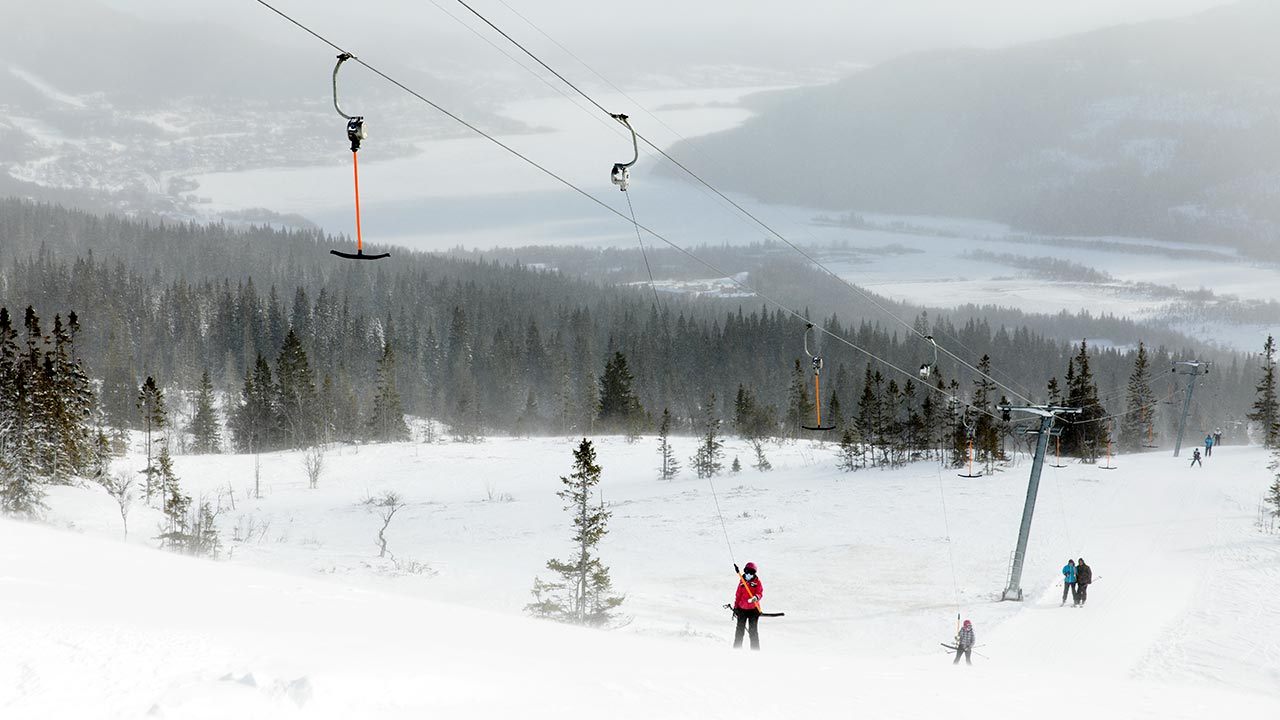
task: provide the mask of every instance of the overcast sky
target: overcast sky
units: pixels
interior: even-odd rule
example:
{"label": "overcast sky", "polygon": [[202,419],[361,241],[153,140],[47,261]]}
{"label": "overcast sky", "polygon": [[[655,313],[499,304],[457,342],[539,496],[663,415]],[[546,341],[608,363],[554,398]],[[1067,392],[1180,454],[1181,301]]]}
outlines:
{"label": "overcast sky", "polygon": [[[547,43],[502,4],[506,2],[599,69],[643,75],[648,71],[671,73],[681,63],[718,64],[811,72],[816,69],[877,62],[905,52],[950,47],[992,47],[1063,35],[1120,23],[1183,15],[1224,4],[1229,0],[875,0],[719,0],[467,0],[514,36],[545,47]],[[409,52],[427,62],[447,50],[452,61],[510,63],[439,9],[463,16],[467,12],[454,0],[268,0],[285,11],[361,50],[366,57],[376,51],[393,52],[404,62]],[[201,19],[257,33],[297,34],[253,0],[101,0],[111,6],[154,19]]]}

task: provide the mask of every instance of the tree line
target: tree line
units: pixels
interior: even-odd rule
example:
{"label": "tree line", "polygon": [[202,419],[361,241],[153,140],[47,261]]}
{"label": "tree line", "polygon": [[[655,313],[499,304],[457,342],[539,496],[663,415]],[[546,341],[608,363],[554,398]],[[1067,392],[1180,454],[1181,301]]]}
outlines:
{"label": "tree line", "polygon": [[[600,413],[600,378],[618,352],[625,356],[640,413],[627,412],[632,432],[652,432],[667,409],[670,432],[699,434],[708,396],[717,398],[710,410],[724,421],[734,420],[739,385],[774,416],[752,420],[755,435],[797,437],[808,410],[798,388],[807,385],[798,370],[804,321],[751,300],[668,297],[658,303],[636,287],[576,277],[545,267],[556,251],[541,248],[538,267],[478,258],[398,253],[394,263],[336,263],[324,250],[337,241],[314,232],[195,224],[159,225],[18,202],[0,202],[0,229],[19,251],[0,260],[0,300],[57,309],[77,308],[84,326],[77,339],[86,372],[100,386],[100,404],[107,425],[139,428],[135,399],[140,382],[149,376],[170,393],[185,428],[198,412],[218,417],[222,451],[302,446],[316,439],[359,440],[405,436],[396,411],[439,419],[460,439],[496,434],[624,432],[613,409]],[[929,381],[905,377],[838,342],[827,341],[823,415],[855,417],[869,444],[898,447],[890,461],[916,456],[934,444],[946,413],[936,406],[936,381],[943,375],[963,406],[998,403],[991,388],[974,383],[998,381],[1038,400],[1047,400],[1046,376],[1061,375],[1081,348],[1027,329],[919,313],[913,324],[974,361],[986,354],[990,370],[985,374],[945,363]],[[896,366],[915,368],[932,353],[926,345],[874,316],[842,318],[825,310],[814,322]],[[1223,356],[1213,392],[1198,394],[1196,411],[1205,423],[1242,419],[1248,401],[1247,358]],[[719,247],[716,261],[776,293],[782,288],[827,287],[815,272]],[[1134,348],[1089,346],[1090,373],[1105,406],[1116,406],[1137,353]],[[1193,354],[1161,346],[1144,350],[1153,368]],[[975,435],[992,435],[981,413],[973,415]],[[1153,392],[1167,400],[1168,382],[1153,378]],[[1156,422],[1168,427],[1167,405],[1160,405]],[[569,258],[589,256],[592,250],[565,249]],[[797,303],[825,301],[823,297],[796,297]]]}

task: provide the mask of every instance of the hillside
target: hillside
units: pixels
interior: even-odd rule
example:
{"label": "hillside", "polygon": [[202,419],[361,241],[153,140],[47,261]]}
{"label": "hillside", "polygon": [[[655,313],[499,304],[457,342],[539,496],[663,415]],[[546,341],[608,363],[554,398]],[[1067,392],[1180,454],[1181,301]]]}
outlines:
{"label": "hillside", "polygon": [[[0,194],[76,203],[79,207],[190,216],[198,199],[194,182],[183,177],[195,173],[348,161],[344,121],[333,111],[330,81],[335,55],[328,47],[287,34],[271,42],[237,28],[147,20],[109,8],[94,0],[41,0],[0,24]],[[364,148],[370,159],[410,156],[415,140],[454,133],[441,118],[424,112],[361,67],[344,71],[346,101],[370,114],[370,129],[380,139]],[[391,62],[385,67],[444,103],[500,129],[519,130],[520,124],[490,115],[472,90],[444,72],[433,73]],[[263,9],[263,28],[283,22]]]}
{"label": "hillside", "polygon": [[[1274,260],[1280,215],[1280,49],[1273,37],[1280,20],[1280,3],[1248,0],[1190,17],[1123,26],[998,50],[955,50],[912,55],[890,61],[824,87],[771,94],[759,99],[760,114],[736,129],[691,141],[718,182],[770,201],[843,210],[988,218],[1039,232],[1150,236],[1225,243]],[[690,156],[691,147],[676,146],[675,155]]]}
{"label": "hillside", "polygon": [[[1024,579],[1025,603],[997,603],[1025,492],[1026,461],[993,476],[965,481],[926,462],[895,470],[846,473],[835,470],[832,447],[806,442],[770,447],[776,471],[717,477],[715,484],[735,559],[760,564],[769,609],[788,613],[762,627],[763,652],[754,656],[729,650],[732,625],[722,609],[734,580],[709,485],[686,472],[671,482],[655,481],[652,437],[633,445],[608,437],[597,439],[604,475],[600,489],[614,514],[600,552],[625,600],[619,629],[589,633],[520,617],[535,573],[569,549],[569,520],[556,495],[573,441],[552,439],[330,448],[328,471],[309,491],[298,452],[264,454],[262,498],[251,496],[253,456],[177,457],[184,488],[222,506],[223,561],[192,560],[147,549],[158,512],[134,507],[129,544],[122,543],[115,505],[98,486],[52,488],[49,520],[78,534],[0,519],[0,704],[7,718],[281,718],[520,717],[735,718],[748,700],[756,717],[991,717],[993,698],[1036,718],[1076,718],[1080,708],[1060,701],[1065,688],[1088,687],[1092,716],[1107,718],[1267,717],[1276,702],[1280,635],[1273,600],[1280,588],[1280,543],[1255,527],[1257,496],[1268,481],[1261,449],[1227,445],[1198,469],[1160,453],[1121,456],[1113,473],[1078,465],[1045,471]],[[409,503],[387,533],[399,565],[376,557],[374,518],[361,499],[394,489]],[[1059,568],[1067,556],[1085,556],[1096,571],[1086,607],[1059,608]],[[952,636],[957,610],[977,625],[980,646],[972,668],[954,668],[936,644]],[[135,449],[117,469],[142,463]],[[677,439],[681,456],[692,450],[693,440]]]}

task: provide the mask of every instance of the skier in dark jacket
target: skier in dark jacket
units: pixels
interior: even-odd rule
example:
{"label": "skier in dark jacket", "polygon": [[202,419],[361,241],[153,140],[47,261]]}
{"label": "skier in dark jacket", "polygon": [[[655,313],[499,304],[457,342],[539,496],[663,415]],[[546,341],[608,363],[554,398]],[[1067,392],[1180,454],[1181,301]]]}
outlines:
{"label": "skier in dark jacket", "polygon": [[1222,433],[1221,428],[1216,428],[1213,434],[1213,440],[1215,446],[1220,446],[1222,441]]}
{"label": "skier in dark jacket", "polygon": [[1201,456],[1199,449],[1200,448],[1196,448],[1193,453],[1191,464],[1192,466],[1199,465],[1203,468]]}
{"label": "skier in dark jacket", "polygon": [[962,628],[959,632],[956,639],[956,654],[953,664],[958,664],[963,653],[963,655],[967,664],[971,665],[971,654],[975,641],[975,636],[972,624],[969,620],[965,620]]}
{"label": "skier in dark jacket", "polygon": [[1072,596],[1074,604],[1078,603],[1078,596],[1076,587],[1078,571],[1074,560],[1069,559],[1067,564],[1063,567],[1062,572],[1064,576],[1064,587],[1061,605],[1065,605],[1065,601],[1069,592]]}
{"label": "skier in dark jacket", "polygon": [[[763,584],[756,574],[757,569],[753,562],[748,562],[744,567],[738,581],[733,609],[736,620],[736,628],[733,648],[741,648],[743,643],[744,629],[749,628],[750,645],[752,650],[759,650],[758,622],[761,611],[759,606],[763,591]],[[739,569],[735,566],[735,573]]]}
{"label": "skier in dark jacket", "polygon": [[1083,558],[1079,558],[1076,565],[1077,589],[1077,604],[1082,606],[1087,601],[1087,587],[1092,581],[1092,572],[1090,567],[1085,562]]}

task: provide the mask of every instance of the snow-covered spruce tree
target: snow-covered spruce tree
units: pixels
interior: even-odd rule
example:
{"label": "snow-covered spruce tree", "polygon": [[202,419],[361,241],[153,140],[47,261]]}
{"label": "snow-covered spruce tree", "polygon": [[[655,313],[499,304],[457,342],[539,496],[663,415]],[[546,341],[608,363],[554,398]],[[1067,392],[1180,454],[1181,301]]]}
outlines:
{"label": "snow-covered spruce tree", "polygon": [[1256,387],[1257,395],[1247,419],[1257,424],[1265,448],[1273,448],[1280,447],[1280,402],[1277,397],[1276,362],[1276,350],[1274,337],[1269,335],[1264,345],[1262,356],[1262,375]]}
{"label": "snow-covered spruce tree", "polygon": [[294,330],[290,329],[282,344],[276,365],[276,406],[280,415],[281,427],[288,445],[294,448],[306,447],[314,442],[318,434],[319,422],[316,416],[317,396],[314,375],[310,367],[307,354]]}
{"label": "snow-covered spruce tree", "polygon": [[856,426],[847,426],[841,434],[838,449],[838,467],[846,472],[852,472],[858,469],[862,455],[860,439]]}
{"label": "snow-covered spruce tree", "polygon": [[43,388],[40,411],[47,419],[47,426],[51,434],[48,438],[48,456],[42,464],[54,482],[66,482],[71,475],[91,473],[97,453],[92,425],[96,404],[90,381],[74,351],[74,340],[80,329],[77,315],[72,311],[65,326],[60,315],[55,315],[51,346],[45,352],[38,383]]}
{"label": "snow-covered spruce tree", "polygon": [[156,472],[163,512],[166,519],[167,529],[161,534],[162,546],[183,549],[188,543],[187,517],[191,502],[191,498],[183,493],[170,456],[167,445],[162,445],[157,461],[157,468]]}
{"label": "snow-covered spruce tree", "polygon": [[716,398],[713,392],[704,402],[703,407],[704,412],[701,437],[697,450],[691,460],[691,464],[699,478],[705,478],[717,475],[723,467],[723,442],[720,438],[720,426],[721,422],[716,412]]}
{"label": "snow-covered spruce tree", "polygon": [[206,501],[202,501],[197,508],[190,509],[186,523],[185,551],[190,555],[213,558],[217,558],[221,546],[220,537],[216,524],[218,511]]}
{"label": "snow-covered spruce tree", "polygon": [[31,414],[28,369],[17,343],[17,336],[7,309],[0,306],[0,512],[33,518],[42,506],[43,485],[35,470],[35,434],[31,429]]}
{"label": "snow-covered spruce tree", "polygon": [[623,602],[624,596],[614,595],[608,569],[601,561],[597,553],[597,546],[607,531],[607,522],[612,513],[602,504],[592,503],[593,489],[599,483],[602,470],[596,463],[596,455],[592,443],[584,438],[574,451],[573,473],[560,479],[565,487],[556,494],[566,501],[565,509],[573,514],[575,555],[566,560],[551,559],[545,567],[558,576],[558,580],[546,582],[535,576],[532,592],[534,602],[526,606],[526,611],[536,616],[579,625],[603,626],[612,618],[614,609]]}
{"label": "snow-covered spruce tree", "polygon": [[791,381],[789,390],[784,432],[788,437],[798,437],[801,433],[801,426],[812,421],[815,412],[808,396],[808,388],[807,377],[799,359],[796,358],[791,376]]}
{"label": "snow-covered spruce tree", "polygon": [[1061,438],[1062,452],[1073,454],[1089,462],[1095,462],[1100,448],[1105,449],[1108,425],[1100,420],[1106,416],[1106,410],[1099,401],[1097,387],[1090,367],[1087,340],[1082,340],[1079,351],[1069,362],[1066,378],[1067,392],[1066,404],[1070,407],[1081,408],[1081,413],[1067,420]]}
{"label": "snow-covered spruce tree", "polygon": [[973,382],[972,406],[975,410],[971,415],[974,422],[974,444],[975,462],[985,464],[987,474],[993,473],[995,461],[1003,459],[1000,451],[999,432],[993,405],[994,396],[997,386],[991,376],[991,359],[989,355],[984,354],[977,365],[978,375]]}
{"label": "snow-covered spruce tree", "polygon": [[605,433],[626,433],[630,440],[637,421],[644,417],[644,411],[632,387],[633,377],[629,369],[625,355],[619,351],[615,351],[613,358],[607,361],[599,382],[599,400],[597,408],[597,431]]}
{"label": "snow-covered spruce tree", "polygon": [[261,354],[257,354],[253,369],[246,369],[244,382],[242,386],[240,402],[233,410],[229,410],[231,430],[237,450],[243,452],[256,453],[275,448],[279,441],[280,431],[278,400],[272,373],[269,364]]}
{"label": "snow-covered spruce tree", "polygon": [[378,363],[377,376],[377,384],[372,408],[366,424],[370,439],[377,442],[387,442],[407,440],[410,435],[404,416],[400,398],[395,386],[395,361],[390,343],[384,343],[382,355]]}
{"label": "snow-covered spruce tree", "polygon": [[220,453],[221,437],[220,426],[214,406],[214,391],[207,368],[202,374],[199,388],[197,389],[195,413],[189,428],[193,438],[192,450],[195,454]]}
{"label": "snow-covered spruce tree", "polygon": [[760,472],[771,471],[772,466],[764,452],[764,439],[774,436],[777,431],[776,412],[773,406],[760,405],[751,391],[740,383],[734,405],[734,426],[740,436],[751,444],[756,459],[752,466]]}
{"label": "snow-covered spruce tree", "polygon": [[141,415],[145,433],[146,455],[146,466],[142,471],[146,478],[145,485],[146,500],[149,504],[153,492],[157,490],[155,483],[155,477],[157,470],[153,461],[153,433],[164,428],[167,422],[167,414],[162,390],[157,385],[152,376],[147,376],[139,391],[136,406]]}
{"label": "snow-covered spruce tree", "polygon": [[1144,344],[1140,342],[1126,389],[1126,412],[1120,421],[1119,436],[1120,450],[1128,452],[1136,452],[1149,440],[1154,439],[1154,413],[1158,402],[1150,383],[1149,359]]}
{"label": "snow-covered spruce tree", "polygon": [[659,452],[661,460],[660,471],[660,479],[667,480],[673,479],[680,469],[680,464],[675,455],[674,450],[669,440],[672,419],[669,409],[664,408],[660,425],[658,430]]}

